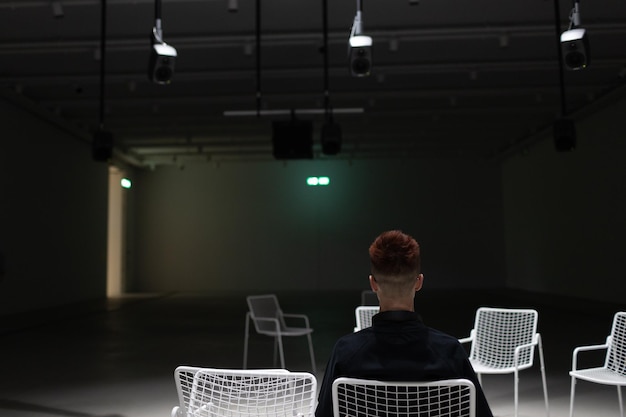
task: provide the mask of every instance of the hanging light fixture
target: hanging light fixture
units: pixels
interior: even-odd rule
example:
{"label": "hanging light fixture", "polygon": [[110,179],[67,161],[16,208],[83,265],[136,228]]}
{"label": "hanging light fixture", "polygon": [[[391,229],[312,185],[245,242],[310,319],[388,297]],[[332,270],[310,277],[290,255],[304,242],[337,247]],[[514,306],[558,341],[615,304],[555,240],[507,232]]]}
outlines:
{"label": "hanging light fixture", "polygon": [[158,84],[170,84],[174,74],[174,66],[177,55],[176,49],[164,42],[161,24],[161,0],[155,0],[155,26],[153,27],[151,39],[152,43],[148,72],[149,79]]}
{"label": "hanging light fixture", "polygon": [[563,32],[560,38],[563,57],[566,68],[570,70],[577,70],[586,68],[589,64],[589,43],[586,30],[580,26],[580,19],[579,6],[580,0],[574,0],[572,9],[570,15],[570,25],[567,31]]}
{"label": "hanging light fixture", "polygon": [[372,60],[372,53],[371,49],[373,42],[371,37],[363,34],[362,7],[362,0],[357,0],[357,9],[351,30],[349,41],[349,62],[351,75],[357,77],[362,77],[369,76],[371,72]]}

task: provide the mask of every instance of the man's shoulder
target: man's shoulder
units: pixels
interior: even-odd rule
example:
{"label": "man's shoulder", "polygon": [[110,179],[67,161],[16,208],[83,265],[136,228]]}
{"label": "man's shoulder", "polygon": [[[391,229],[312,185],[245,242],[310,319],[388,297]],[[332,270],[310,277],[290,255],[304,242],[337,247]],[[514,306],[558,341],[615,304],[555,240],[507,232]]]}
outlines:
{"label": "man's shoulder", "polygon": [[460,344],[457,338],[451,335],[440,330],[428,327],[428,333],[429,331],[431,341],[439,342],[439,343],[457,346],[461,345]]}
{"label": "man's shoulder", "polygon": [[357,348],[362,345],[373,336],[373,328],[369,327],[353,333],[346,334],[338,339],[335,344],[337,348]]}

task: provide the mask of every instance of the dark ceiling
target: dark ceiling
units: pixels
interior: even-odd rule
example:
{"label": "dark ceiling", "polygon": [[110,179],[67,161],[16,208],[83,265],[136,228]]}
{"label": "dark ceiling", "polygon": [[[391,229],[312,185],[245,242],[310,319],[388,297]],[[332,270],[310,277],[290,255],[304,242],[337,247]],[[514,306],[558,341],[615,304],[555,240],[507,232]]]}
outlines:
{"label": "dark ceiling", "polygon": [[[347,159],[412,156],[497,158],[528,144],[562,115],[558,34],[568,28],[572,2],[543,0],[362,0],[364,32],[373,37],[371,76],[352,77],[348,68],[348,36],[357,8],[356,0],[328,0],[328,79],[324,77],[324,27],[323,0],[261,0],[259,17],[260,48],[257,52],[257,1],[247,0],[162,0],[161,16],[164,41],[177,49],[173,82],[158,86],[147,77],[151,32],[155,22],[155,3],[151,0],[107,0],[104,100],[100,96],[101,2],[96,0],[0,1],[0,77],[3,97],[48,119],[79,137],[90,140],[102,121],[115,140],[115,154],[133,165],[150,167],[198,162],[272,159],[272,121],[291,118],[314,121],[314,159]],[[626,2],[622,0],[580,1],[581,26],[587,30],[590,43],[590,66],[580,71],[563,71],[566,114],[575,118],[623,95],[626,60]],[[325,79],[334,116],[342,131],[342,150],[335,156],[323,155],[319,144],[325,106]]]}

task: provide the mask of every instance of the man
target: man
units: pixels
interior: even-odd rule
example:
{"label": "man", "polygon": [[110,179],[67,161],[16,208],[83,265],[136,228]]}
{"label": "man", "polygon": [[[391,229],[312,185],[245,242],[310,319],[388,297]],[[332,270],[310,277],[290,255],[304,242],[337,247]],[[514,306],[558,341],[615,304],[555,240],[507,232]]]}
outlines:
{"label": "man", "polygon": [[342,337],[336,343],[328,363],[320,390],[316,417],[333,417],[332,384],[337,377],[349,377],[393,381],[429,381],[462,378],[471,380],[476,388],[476,417],[493,417],[483,392],[465,351],[456,338],[425,326],[414,309],[414,294],[422,288],[424,278],[420,271],[420,247],[412,237],[397,230],[385,232],[378,236],[369,248],[371,265],[370,286],[379,299],[380,312],[373,317],[373,326]]}

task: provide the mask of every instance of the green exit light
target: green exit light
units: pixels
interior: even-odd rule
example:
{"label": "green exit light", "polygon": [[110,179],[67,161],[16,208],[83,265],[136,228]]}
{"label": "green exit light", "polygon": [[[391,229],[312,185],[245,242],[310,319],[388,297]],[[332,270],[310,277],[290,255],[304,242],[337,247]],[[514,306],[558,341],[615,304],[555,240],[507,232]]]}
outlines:
{"label": "green exit light", "polygon": [[130,180],[126,178],[122,178],[120,184],[123,188],[130,189],[132,185],[131,181]]}
{"label": "green exit light", "polygon": [[308,177],[307,180],[307,185],[312,186],[325,186],[329,185],[330,181],[329,177],[322,176],[324,177]]}

